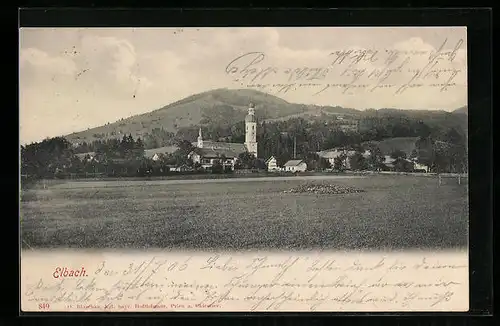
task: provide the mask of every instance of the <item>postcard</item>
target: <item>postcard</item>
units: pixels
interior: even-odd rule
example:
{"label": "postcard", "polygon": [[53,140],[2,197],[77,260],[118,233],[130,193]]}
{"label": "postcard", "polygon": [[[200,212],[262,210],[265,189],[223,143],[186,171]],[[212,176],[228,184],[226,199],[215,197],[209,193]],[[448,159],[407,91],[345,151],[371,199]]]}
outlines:
{"label": "postcard", "polygon": [[467,32],[465,27],[278,27],[192,28],[21,28],[19,53],[21,310],[27,312],[305,312],[310,311],[347,312],[469,311],[468,221],[468,171]]}

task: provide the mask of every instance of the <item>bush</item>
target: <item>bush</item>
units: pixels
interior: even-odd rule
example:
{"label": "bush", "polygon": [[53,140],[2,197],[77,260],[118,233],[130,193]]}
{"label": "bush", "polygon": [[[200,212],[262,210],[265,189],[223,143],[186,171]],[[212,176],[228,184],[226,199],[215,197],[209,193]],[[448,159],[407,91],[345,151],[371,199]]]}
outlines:
{"label": "bush", "polygon": [[221,164],[217,162],[213,164],[211,170],[212,173],[223,173],[223,168],[222,164]]}

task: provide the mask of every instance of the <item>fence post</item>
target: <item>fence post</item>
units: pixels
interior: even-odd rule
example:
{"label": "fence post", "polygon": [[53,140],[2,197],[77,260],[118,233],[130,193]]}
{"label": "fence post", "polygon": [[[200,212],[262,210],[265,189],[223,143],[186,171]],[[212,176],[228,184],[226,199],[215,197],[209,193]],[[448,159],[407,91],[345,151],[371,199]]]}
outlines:
{"label": "fence post", "polygon": [[461,176],[459,173],[458,178],[458,183],[460,186],[461,182]]}
{"label": "fence post", "polygon": [[440,187],[442,183],[441,176],[441,175],[438,175],[438,183]]}

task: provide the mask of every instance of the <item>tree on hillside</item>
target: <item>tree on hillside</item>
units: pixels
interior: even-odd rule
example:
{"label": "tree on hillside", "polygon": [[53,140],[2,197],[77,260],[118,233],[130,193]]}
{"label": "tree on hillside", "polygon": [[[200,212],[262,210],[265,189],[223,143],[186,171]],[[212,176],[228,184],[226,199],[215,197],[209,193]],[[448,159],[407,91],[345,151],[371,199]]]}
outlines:
{"label": "tree on hillside", "polygon": [[416,141],[415,146],[415,147],[417,162],[423,164],[424,164],[430,167],[433,165],[434,155],[434,140],[430,137],[421,137]]}
{"label": "tree on hillside", "polygon": [[267,167],[264,160],[258,158],[253,161],[253,168],[261,170],[265,170]]}
{"label": "tree on hillside", "polygon": [[379,147],[375,145],[370,147],[369,148],[370,154],[367,160],[367,164],[374,170],[376,171],[380,171],[385,160],[384,156]]}
{"label": "tree on hillside", "polygon": [[398,172],[412,172],[414,168],[414,164],[405,159],[401,157],[398,157],[394,162],[394,170]]}
{"label": "tree on hillside", "polygon": [[458,144],[449,143],[438,141],[436,141],[434,145],[434,157],[433,166],[436,172],[442,172],[463,173],[467,171],[467,155],[466,151],[465,146]]}
{"label": "tree on hillside", "polygon": [[345,170],[346,166],[345,161],[346,163],[347,155],[344,153],[343,153],[339,156],[334,158],[334,166],[333,168],[338,171],[342,171]]}
{"label": "tree on hillside", "polygon": [[431,129],[428,125],[421,121],[418,122],[417,131],[417,135],[420,137],[425,138],[429,137],[431,133]]}
{"label": "tree on hillside", "polygon": [[174,164],[178,166],[186,164],[187,165],[192,165],[193,163],[188,157],[189,154],[195,149],[193,145],[189,141],[185,140],[183,140],[176,143],[178,148],[175,152],[170,155],[170,158],[172,163],[170,164]]}
{"label": "tree on hillside", "polygon": [[190,142],[186,140],[182,140],[178,142],[177,143],[178,151],[179,151],[187,156],[194,148],[194,147],[191,142]]}
{"label": "tree on hillside", "polygon": [[183,127],[178,129],[176,135],[175,134],[175,139],[182,141],[183,140],[192,141],[196,141],[199,131],[199,126],[191,126],[187,127]]}
{"label": "tree on hillside", "polygon": [[75,159],[71,143],[62,137],[55,137],[43,140],[42,142],[34,143],[21,147],[21,173],[36,177],[37,178],[54,176],[55,172],[67,169],[71,166],[71,162]]}
{"label": "tree on hillside", "polygon": [[157,148],[161,147],[160,144],[157,139],[153,136],[148,134],[144,138],[144,143],[145,149],[150,149]]}
{"label": "tree on hillside", "polygon": [[140,158],[144,156],[145,149],[144,144],[140,137],[138,137],[137,142],[136,140],[135,145],[133,151],[133,156],[137,158]]}
{"label": "tree on hillside", "polygon": [[330,169],[331,167],[330,161],[324,158],[325,157],[320,157],[318,163],[318,168],[321,170]]}
{"label": "tree on hillside", "polygon": [[452,144],[460,145],[465,144],[465,137],[461,134],[454,128],[450,128],[448,131],[444,136],[444,137],[443,141],[448,142]]}
{"label": "tree on hillside", "polygon": [[84,172],[84,164],[77,156],[73,156],[73,157],[70,162],[69,171],[69,172],[74,173],[80,173]]}
{"label": "tree on hillside", "polygon": [[135,146],[135,142],[131,134],[127,135],[124,135],[120,143],[118,149],[119,147],[120,158],[124,158],[131,159],[133,156],[133,151]]}
{"label": "tree on hillside", "polygon": [[235,168],[242,169],[251,169],[255,167],[256,163],[255,161],[256,159],[254,155],[248,152],[244,152],[240,154],[239,154],[237,163],[235,167]]}
{"label": "tree on hillside", "polygon": [[357,171],[362,170],[366,170],[368,167],[367,161],[361,152],[357,151],[349,158],[350,168],[353,170]]}
{"label": "tree on hillside", "polygon": [[[274,155],[281,165],[295,156],[302,158],[309,152],[316,152],[333,148],[358,146],[362,143],[394,137],[419,137],[419,142],[413,155],[420,163],[437,166],[445,170],[465,170],[467,165],[467,116],[438,112],[426,112],[393,110],[386,109],[366,111],[362,114],[354,110],[348,111],[355,114],[345,119],[359,120],[359,130],[355,132],[342,132],[338,126],[339,122],[331,114],[323,114],[319,116],[304,116],[300,118],[289,118],[290,112],[303,113],[308,107],[289,104],[268,104],[264,99],[256,113],[269,118],[280,118],[275,120],[261,121],[257,130],[258,148],[261,157],[267,158]],[[141,122],[141,130],[137,130],[143,139],[135,141],[135,146],[127,146],[133,143],[129,134],[123,139],[123,133],[116,133],[117,142],[102,138],[90,142],[88,138],[74,150],[80,153],[93,151],[108,159],[128,157],[127,152],[132,152],[130,160],[140,156],[138,143],[142,142],[145,150],[175,144],[179,140],[184,139],[189,142],[196,141],[200,121],[190,121],[194,124],[187,127],[180,127],[175,134],[160,127],[160,120],[153,121],[152,114]],[[238,104],[226,102],[227,98],[213,105],[208,102],[203,114],[204,139],[241,143],[245,142],[245,127],[244,118],[246,111],[234,108]],[[457,145],[453,150],[434,148],[437,140]],[[380,158],[377,153],[367,159],[369,166],[375,169]],[[185,151],[180,151],[173,155],[173,162],[183,163]],[[316,160],[316,165],[322,167],[320,160]],[[109,128],[102,131],[114,133]],[[337,162],[337,167],[341,166],[341,162]],[[247,97],[241,102],[249,101]],[[95,133],[99,138],[103,135]],[[334,110],[343,110],[341,107]]]}
{"label": "tree on hillside", "polygon": [[289,152],[285,151],[280,153],[276,156],[277,161],[277,165],[279,166],[283,166],[287,162],[292,159],[292,154]]}
{"label": "tree on hillside", "polygon": [[235,124],[231,127],[229,129],[229,133],[231,136],[231,142],[234,142],[241,143],[245,141],[245,126],[244,121],[240,121]]}
{"label": "tree on hillside", "polygon": [[307,166],[308,170],[316,170],[318,167],[319,156],[317,153],[313,152],[308,152],[306,155],[302,156],[302,158],[305,162]]}

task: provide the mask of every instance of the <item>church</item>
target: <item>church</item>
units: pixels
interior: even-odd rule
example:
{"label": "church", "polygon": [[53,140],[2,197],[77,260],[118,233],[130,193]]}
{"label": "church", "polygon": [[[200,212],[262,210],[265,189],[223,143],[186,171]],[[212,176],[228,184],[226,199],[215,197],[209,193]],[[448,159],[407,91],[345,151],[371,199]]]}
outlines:
{"label": "church", "polygon": [[254,105],[250,104],[248,109],[248,113],[245,118],[245,144],[236,143],[216,142],[203,140],[202,131],[200,128],[197,142],[192,143],[195,148],[188,156],[194,163],[199,163],[204,168],[211,168],[215,162],[219,161],[224,167],[229,167],[233,169],[238,159],[239,155],[245,152],[252,154],[256,157],[258,157],[256,136],[257,132],[257,124]]}

